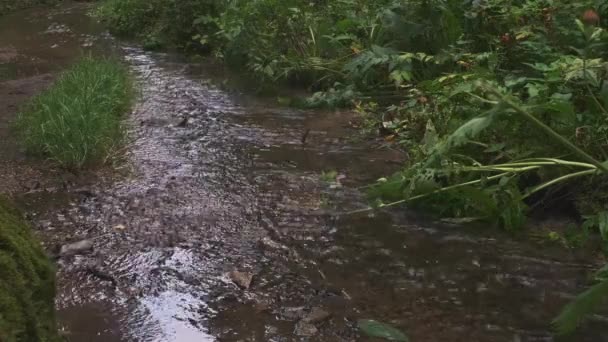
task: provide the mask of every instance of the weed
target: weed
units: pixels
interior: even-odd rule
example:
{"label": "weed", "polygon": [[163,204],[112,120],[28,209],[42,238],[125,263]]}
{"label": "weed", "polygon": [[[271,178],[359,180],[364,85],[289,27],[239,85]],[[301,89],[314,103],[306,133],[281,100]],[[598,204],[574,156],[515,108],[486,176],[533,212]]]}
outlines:
{"label": "weed", "polygon": [[333,170],[329,170],[331,171],[323,171],[320,176],[320,179],[325,182],[330,183],[336,182],[336,178],[338,175],[337,171]]}

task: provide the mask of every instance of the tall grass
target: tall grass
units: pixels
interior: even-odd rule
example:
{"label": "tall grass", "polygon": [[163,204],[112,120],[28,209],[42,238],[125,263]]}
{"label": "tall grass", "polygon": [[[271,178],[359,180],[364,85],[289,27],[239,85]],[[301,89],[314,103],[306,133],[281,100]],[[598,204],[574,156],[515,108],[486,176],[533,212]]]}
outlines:
{"label": "tall grass", "polygon": [[52,160],[64,168],[75,170],[95,164],[101,164],[114,154],[124,141],[124,132],[122,122],[123,114],[129,109],[132,96],[132,84],[127,69],[117,61],[85,57],[61,75],[53,86],[30,102],[19,115],[16,126],[22,141],[28,152]]}

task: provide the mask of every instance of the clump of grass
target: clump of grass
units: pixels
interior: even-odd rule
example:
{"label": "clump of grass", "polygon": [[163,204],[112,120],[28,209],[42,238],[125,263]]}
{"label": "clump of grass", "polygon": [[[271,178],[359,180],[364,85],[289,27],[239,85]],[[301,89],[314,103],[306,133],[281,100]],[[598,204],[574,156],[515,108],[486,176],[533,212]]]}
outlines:
{"label": "clump of grass", "polygon": [[24,109],[17,119],[17,129],[28,152],[51,160],[63,167],[72,170],[76,170],[96,164],[103,164],[113,155],[124,142],[124,131],[122,123],[123,114],[129,109],[132,97],[132,85],[128,71],[121,63],[112,60],[85,57],[61,75],[52,87],[33,99]]}

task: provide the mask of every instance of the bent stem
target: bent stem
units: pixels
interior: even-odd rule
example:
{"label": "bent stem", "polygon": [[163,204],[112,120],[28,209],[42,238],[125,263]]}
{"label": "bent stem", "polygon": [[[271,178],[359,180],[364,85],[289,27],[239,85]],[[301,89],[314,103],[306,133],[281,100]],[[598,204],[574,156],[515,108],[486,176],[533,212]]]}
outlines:
{"label": "bent stem", "polygon": [[577,156],[596,166],[600,170],[604,173],[608,174],[608,167],[590,155],[556,132],[520,106],[512,101],[495,89],[483,84],[482,88],[497,97],[502,102],[519,114],[528,121],[547,134],[548,136],[568,149]]}

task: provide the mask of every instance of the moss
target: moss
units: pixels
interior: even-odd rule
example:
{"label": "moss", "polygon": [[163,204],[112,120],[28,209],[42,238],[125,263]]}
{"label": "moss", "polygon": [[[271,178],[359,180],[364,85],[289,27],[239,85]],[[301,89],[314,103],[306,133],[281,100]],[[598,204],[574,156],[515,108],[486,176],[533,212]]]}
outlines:
{"label": "moss", "polygon": [[55,293],[54,270],[42,249],[17,211],[4,199],[0,197],[0,342],[43,342],[58,341],[54,312],[54,297]]}

